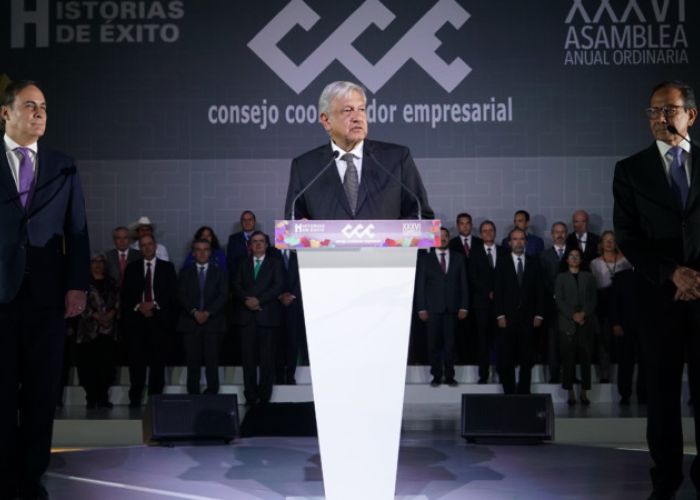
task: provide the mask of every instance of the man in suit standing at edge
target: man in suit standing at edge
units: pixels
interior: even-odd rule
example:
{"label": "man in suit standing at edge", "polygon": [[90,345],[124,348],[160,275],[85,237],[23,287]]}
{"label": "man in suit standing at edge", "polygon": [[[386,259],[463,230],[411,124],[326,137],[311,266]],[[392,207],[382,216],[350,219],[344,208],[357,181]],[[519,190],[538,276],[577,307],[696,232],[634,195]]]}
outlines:
{"label": "man in suit standing at edge", "polygon": [[[689,364],[688,377],[691,397],[696,403],[700,402],[700,237],[700,149],[694,142],[691,146],[688,130],[694,123],[698,114],[694,91],[686,84],[676,80],[658,84],[652,91],[646,112],[655,142],[640,152],[617,163],[613,183],[614,205],[613,216],[616,240],[635,271],[643,363],[646,370],[648,397],[647,424],[647,439],[654,465],[651,471],[653,490],[650,499],[672,499],[682,482],[683,446],[681,419],[681,382],[685,358]],[[695,456],[689,473],[696,488],[700,492],[700,458]],[[695,440],[700,449],[700,416],[695,412]]]}
{"label": "man in suit standing at edge", "polygon": [[[450,386],[457,386],[454,367],[455,329],[456,320],[465,320],[468,314],[469,300],[466,265],[466,261],[462,254],[448,250],[449,231],[442,226],[439,248],[420,254],[416,272],[415,300],[419,318],[426,323],[429,357],[433,379],[430,385],[436,387],[440,385],[444,374],[444,383]],[[441,347],[443,356],[442,363],[440,359]]]}
{"label": "man in suit standing at edge", "polygon": [[[250,238],[251,255],[238,266],[234,279],[232,292],[235,306],[234,316],[236,323],[240,325],[242,360],[244,376],[244,395],[248,406],[261,402],[266,403],[270,401],[275,373],[275,341],[276,331],[282,324],[282,306],[278,298],[284,290],[284,282],[283,267],[281,259],[266,254],[268,237],[261,231],[255,231]],[[258,380],[256,358],[260,365],[260,376]]]}
{"label": "man in suit standing at edge", "polygon": [[[535,352],[534,329],[542,326],[543,316],[543,290],[540,267],[538,258],[524,255],[527,242],[525,233],[522,229],[516,228],[511,231],[508,239],[511,252],[496,266],[495,297],[496,320],[498,328],[496,341],[498,373],[505,394],[530,394],[531,370],[534,363]],[[516,390],[515,365],[520,365],[519,378]]]}
{"label": "man in suit standing at edge", "polygon": [[44,499],[49,496],[40,479],[49,465],[54,413],[61,377],[65,334],[65,318],[77,316],[84,310],[89,279],[89,244],[83,192],[73,159],[37,143],[45,131],[47,116],[46,99],[36,83],[29,81],[15,81],[5,89],[0,108],[1,121],[4,131],[4,150],[0,158],[0,301],[0,357],[0,434],[0,498]]}
{"label": "man in suit standing at edge", "polygon": [[[400,184],[399,179],[420,199],[423,218],[433,219],[434,213],[428,203],[427,196],[422,180],[408,148],[399,145],[367,140],[366,96],[363,88],[355,83],[338,81],[326,86],[319,99],[319,113],[320,121],[332,141],[293,159],[285,207],[285,216],[290,219],[294,208],[294,219],[418,219],[418,205],[414,196]],[[308,186],[306,192],[292,205],[297,195]],[[314,177],[327,167],[326,171],[312,184]]]}

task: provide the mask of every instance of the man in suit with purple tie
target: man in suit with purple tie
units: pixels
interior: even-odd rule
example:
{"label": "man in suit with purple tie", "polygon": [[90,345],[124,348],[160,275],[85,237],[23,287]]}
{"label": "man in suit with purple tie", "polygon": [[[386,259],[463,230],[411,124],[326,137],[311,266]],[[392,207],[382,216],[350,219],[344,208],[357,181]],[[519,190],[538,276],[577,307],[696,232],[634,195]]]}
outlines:
{"label": "man in suit with purple tie", "polygon": [[49,462],[54,412],[61,378],[65,333],[65,318],[77,316],[84,310],[89,279],[89,246],[84,197],[74,160],[59,152],[50,150],[37,142],[44,134],[47,118],[46,99],[36,83],[29,81],[15,81],[6,88],[0,106],[0,121],[4,129],[3,152],[0,156],[0,321],[2,332],[0,339],[0,498],[49,498],[41,480]]}
{"label": "man in suit with purple tie", "polygon": [[[614,205],[613,217],[616,239],[621,250],[634,267],[643,362],[646,371],[648,407],[647,412],[647,439],[654,465],[651,471],[653,490],[650,499],[672,499],[683,480],[682,467],[684,453],[681,420],[681,393],[683,369],[686,358],[689,366],[688,377],[691,396],[697,406],[700,400],[700,147],[689,138],[689,129],[697,119],[698,111],[693,89],[681,81],[668,81],[657,85],[652,91],[646,112],[654,141],[650,146],[616,165],[613,183]],[[689,473],[696,488],[700,492],[700,458],[696,455]],[[700,415],[695,411],[695,442],[700,449]]]}

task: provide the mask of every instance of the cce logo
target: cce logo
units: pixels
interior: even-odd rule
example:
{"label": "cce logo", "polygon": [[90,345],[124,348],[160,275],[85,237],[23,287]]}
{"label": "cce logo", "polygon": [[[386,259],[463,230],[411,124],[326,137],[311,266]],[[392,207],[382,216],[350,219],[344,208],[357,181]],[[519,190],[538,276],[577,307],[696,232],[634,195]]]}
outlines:
{"label": "cce logo", "polygon": [[374,238],[374,230],[375,226],[372,224],[370,224],[366,227],[361,224],[353,227],[353,226],[349,224],[345,226],[341,231],[344,236],[349,239],[354,237],[361,238],[367,237],[368,238]]}
{"label": "cce logo", "polygon": [[372,92],[376,92],[400,70],[411,58],[449,93],[470,74],[471,69],[460,57],[448,64],[434,52],[442,45],[435,34],[448,22],[457,30],[471,17],[455,0],[440,0],[374,65],[353,47],[353,42],[373,24],[383,31],[394,19],[395,15],[378,0],[367,0],[353,13],[298,66],[277,45],[297,24],[308,32],[321,18],[303,0],[292,0],[248,43],[248,47],[261,59],[292,89],[299,94],[312,82],[336,59]]}

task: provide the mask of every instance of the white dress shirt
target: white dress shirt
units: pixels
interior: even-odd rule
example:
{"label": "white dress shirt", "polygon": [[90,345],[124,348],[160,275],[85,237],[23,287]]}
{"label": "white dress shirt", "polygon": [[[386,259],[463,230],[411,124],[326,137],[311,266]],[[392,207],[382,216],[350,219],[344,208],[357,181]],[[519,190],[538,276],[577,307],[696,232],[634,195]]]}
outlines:
{"label": "white dress shirt", "polygon": [[36,178],[37,168],[37,164],[36,160],[38,149],[38,144],[35,142],[27,146],[21,146],[13,140],[6,134],[4,136],[4,143],[6,156],[8,161],[13,178],[16,184],[17,189],[19,192],[19,169],[22,158],[22,154],[15,151],[16,148],[21,147],[25,147],[30,150],[31,162],[34,174],[34,178]]}

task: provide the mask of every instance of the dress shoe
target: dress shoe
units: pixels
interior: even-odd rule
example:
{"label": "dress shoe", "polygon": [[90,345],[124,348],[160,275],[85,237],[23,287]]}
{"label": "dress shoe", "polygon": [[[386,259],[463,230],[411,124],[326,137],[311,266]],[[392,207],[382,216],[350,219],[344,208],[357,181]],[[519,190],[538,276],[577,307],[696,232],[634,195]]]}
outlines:
{"label": "dress shoe", "polygon": [[95,409],[97,406],[98,405],[94,402],[88,402],[86,405],[86,409]]}
{"label": "dress shoe", "polygon": [[459,385],[457,381],[453,378],[449,378],[451,379],[446,379],[445,382],[448,386],[452,387],[456,387]]}
{"label": "dress shoe", "polygon": [[484,385],[488,383],[488,379],[486,378],[479,378],[478,383],[480,385]]}
{"label": "dress shoe", "polygon": [[610,382],[611,381],[607,378],[601,378],[599,382],[601,384],[609,384]]}
{"label": "dress shoe", "polygon": [[583,395],[580,396],[580,401],[582,405],[587,406],[591,405],[590,404],[590,401],[587,396]]}
{"label": "dress shoe", "polygon": [[433,387],[437,387],[439,386],[441,382],[440,378],[436,377],[434,377],[430,383],[430,386]]}
{"label": "dress shoe", "polygon": [[567,405],[570,406],[575,406],[577,402],[574,396],[574,398],[569,397],[567,400]]}
{"label": "dress shoe", "polygon": [[628,396],[622,396],[619,402],[620,406],[630,406],[630,397]]}
{"label": "dress shoe", "polygon": [[128,406],[132,409],[141,408],[141,403],[139,402],[133,401],[131,402],[130,402]]}

